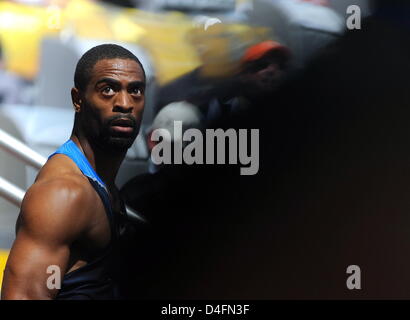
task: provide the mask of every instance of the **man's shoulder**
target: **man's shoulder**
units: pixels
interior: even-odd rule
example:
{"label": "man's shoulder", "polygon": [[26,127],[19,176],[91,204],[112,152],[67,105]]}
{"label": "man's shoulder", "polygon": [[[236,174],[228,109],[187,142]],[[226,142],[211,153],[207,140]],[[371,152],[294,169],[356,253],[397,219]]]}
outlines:
{"label": "man's shoulder", "polygon": [[74,198],[71,200],[85,200],[94,195],[93,190],[88,180],[72,160],[68,156],[57,154],[48,160],[39,173],[34,184],[29,189],[27,193],[29,195],[42,196],[40,195],[45,194],[49,197],[56,196],[57,198],[66,197]]}
{"label": "man's shoulder", "polygon": [[[44,230],[44,225],[57,230],[64,229],[81,230],[85,228],[88,224],[95,205],[97,196],[87,178],[81,174],[81,171],[77,171],[69,166],[60,170],[61,169],[53,167],[66,160],[55,161],[51,162],[51,158],[41,171],[34,184],[28,190],[25,195],[21,206],[20,219],[26,225],[35,230]],[[52,160],[58,160],[57,158]]]}
{"label": "man's shoulder", "polygon": [[[66,174],[54,175],[48,177],[46,176],[39,179],[28,189],[24,198],[23,202],[31,201],[34,198],[44,198],[50,202],[55,199],[59,201],[63,199],[69,203],[76,202],[93,198],[92,188],[85,177],[78,176],[75,174],[72,175]],[[65,204],[62,201],[60,205]]]}
{"label": "man's shoulder", "polygon": [[43,180],[43,179],[47,180],[54,177],[59,177],[63,176],[76,178],[80,181],[83,176],[81,171],[73,160],[68,156],[64,154],[56,154],[47,160],[45,164],[41,169],[36,179],[36,180]]}

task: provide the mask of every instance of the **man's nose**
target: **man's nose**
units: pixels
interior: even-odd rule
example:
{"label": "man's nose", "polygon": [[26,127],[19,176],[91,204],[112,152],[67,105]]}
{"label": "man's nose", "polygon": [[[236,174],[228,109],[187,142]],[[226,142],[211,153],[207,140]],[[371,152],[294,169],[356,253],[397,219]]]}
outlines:
{"label": "man's nose", "polygon": [[120,91],[116,96],[116,98],[114,102],[114,112],[128,113],[132,111],[134,107],[133,103],[134,103],[132,98],[128,92]]}

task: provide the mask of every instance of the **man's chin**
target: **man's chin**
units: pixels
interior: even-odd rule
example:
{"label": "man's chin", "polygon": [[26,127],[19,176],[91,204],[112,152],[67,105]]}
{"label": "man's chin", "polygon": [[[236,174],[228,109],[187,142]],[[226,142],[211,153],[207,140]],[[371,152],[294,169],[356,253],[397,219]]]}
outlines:
{"label": "man's chin", "polygon": [[110,151],[115,152],[124,152],[128,150],[132,145],[135,139],[134,137],[109,137],[104,143],[105,147]]}

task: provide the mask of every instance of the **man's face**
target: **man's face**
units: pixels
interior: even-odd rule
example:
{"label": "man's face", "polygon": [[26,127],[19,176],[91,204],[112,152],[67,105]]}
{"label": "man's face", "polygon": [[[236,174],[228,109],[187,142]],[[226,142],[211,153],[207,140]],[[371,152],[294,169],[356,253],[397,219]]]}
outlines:
{"label": "man's face", "polygon": [[116,151],[123,152],[130,147],[138,134],[145,102],[145,79],[144,74],[139,64],[133,60],[116,58],[118,59],[104,59],[97,62],[93,69],[90,80],[83,95],[84,99],[81,108],[82,109],[80,114],[82,127],[88,138],[91,142],[111,151],[116,152]]}
{"label": "man's face", "polygon": [[284,58],[279,54],[275,52],[272,52],[265,55],[260,59],[244,64],[243,69],[239,77],[244,89],[245,93],[250,96],[256,96],[269,93],[276,89],[284,74],[285,64]]}

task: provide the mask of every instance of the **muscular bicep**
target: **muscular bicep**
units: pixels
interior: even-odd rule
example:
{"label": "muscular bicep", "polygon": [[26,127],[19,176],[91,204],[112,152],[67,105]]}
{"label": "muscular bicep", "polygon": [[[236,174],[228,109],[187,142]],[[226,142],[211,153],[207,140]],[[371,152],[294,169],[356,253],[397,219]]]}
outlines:
{"label": "muscular bicep", "polygon": [[83,196],[74,188],[63,186],[55,185],[43,185],[34,187],[28,191],[22,205],[16,237],[15,241],[10,252],[5,271],[2,292],[2,299],[51,299],[55,297],[61,284],[58,278],[62,279],[66,271],[70,256],[70,247],[73,242],[80,237],[86,226],[82,217],[78,217],[82,208]]}

